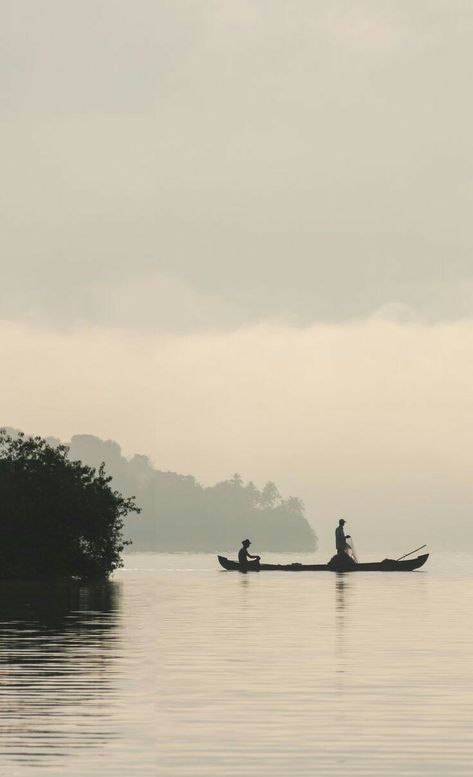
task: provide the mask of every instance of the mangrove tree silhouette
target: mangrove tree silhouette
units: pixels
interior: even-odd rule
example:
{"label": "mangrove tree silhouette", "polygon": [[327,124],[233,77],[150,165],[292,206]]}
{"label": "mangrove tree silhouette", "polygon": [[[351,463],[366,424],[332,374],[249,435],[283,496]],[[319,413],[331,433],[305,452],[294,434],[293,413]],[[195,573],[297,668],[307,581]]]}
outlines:
{"label": "mangrove tree silhouette", "polygon": [[133,498],[127,498],[110,487],[111,476],[106,475],[103,463],[97,469],[68,457],[69,449],[64,445],[50,444],[41,437],[27,437],[22,433],[10,434],[0,429],[0,576],[4,578],[65,576],[86,578],[106,576],[121,565],[121,553],[126,542],[123,538],[124,519],[129,513],[140,512]]}

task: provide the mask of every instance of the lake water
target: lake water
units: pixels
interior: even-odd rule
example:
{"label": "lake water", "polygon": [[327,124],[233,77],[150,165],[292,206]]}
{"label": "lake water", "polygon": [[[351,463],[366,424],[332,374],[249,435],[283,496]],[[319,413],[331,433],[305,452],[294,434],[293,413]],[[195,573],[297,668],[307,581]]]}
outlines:
{"label": "lake water", "polygon": [[[473,698],[472,557],[467,555],[433,555],[422,570],[411,573],[278,573],[242,574],[219,570],[214,555],[128,555],[127,566],[105,585],[47,585],[1,582],[0,771],[1,775],[136,775],[220,777],[270,775],[456,776],[473,774]],[[307,561],[302,553],[289,559]],[[285,560],[265,553],[265,559]]]}

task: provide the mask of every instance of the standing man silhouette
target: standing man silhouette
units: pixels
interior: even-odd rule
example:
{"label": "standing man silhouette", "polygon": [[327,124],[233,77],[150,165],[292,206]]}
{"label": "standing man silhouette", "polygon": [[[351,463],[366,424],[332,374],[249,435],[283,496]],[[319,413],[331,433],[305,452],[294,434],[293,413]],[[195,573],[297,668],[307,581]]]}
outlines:
{"label": "standing man silhouette", "polygon": [[346,522],[343,518],[339,520],[339,524],[335,531],[335,537],[337,554],[329,561],[328,566],[330,568],[339,571],[348,571],[356,566],[356,563],[350,552],[350,547],[346,540],[350,537],[344,533],[344,526]]}
{"label": "standing man silhouette", "polygon": [[347,522],[342,518],[341,518],[335,532],[336,549],[338,554],[344,553],[346,552],[347,544],[345,535],[344,530],[344,524]]}

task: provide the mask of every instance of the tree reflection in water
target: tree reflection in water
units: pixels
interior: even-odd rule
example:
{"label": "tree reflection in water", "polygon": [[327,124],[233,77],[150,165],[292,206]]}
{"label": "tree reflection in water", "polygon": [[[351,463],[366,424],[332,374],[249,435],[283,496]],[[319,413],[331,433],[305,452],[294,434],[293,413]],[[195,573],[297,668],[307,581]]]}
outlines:
{"label": "tree reflection in water", "polygon": [[0,693],[0,731],[1,737],[0,754],[3,758],[25,763],[43,763],[45,758],[54,760],[87,740],[87,747],[104,743],[115,737],[107,712],[107,701],[114,693],[111,668],[118,637],[117,627],[120,619],[120,584],[116,582],[89,584],[62,582],[0,581],[0,654],[1,670]]}

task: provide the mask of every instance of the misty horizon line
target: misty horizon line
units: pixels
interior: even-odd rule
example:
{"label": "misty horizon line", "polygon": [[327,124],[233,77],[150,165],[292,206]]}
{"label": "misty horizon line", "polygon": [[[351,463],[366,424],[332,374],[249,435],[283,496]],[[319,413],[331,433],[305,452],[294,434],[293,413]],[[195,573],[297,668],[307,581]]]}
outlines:
{"label": "misty horizon line", "polygon": [[4,326],[20,333],[31,334],[36,338],[42,335],[63,338],[73,338],[91,334],[105,337],[120,334],[134,340],[155,340],[159,342],[238,336],[254,331],[263,333],[270,332],[304,333],[333,331],[338,332],[375,325],[393,329],[435,331],[473,324],[473,314],[441,317],[434,318],[403,303],[387,302],[366,315],[350,316],[342,319],[333,317],[307,318],[294,313],[252,318],[233,324],[190,324],[186,327],[175,328],[161,324],[157,326],[152,323],[135,327],[128,324],[103,322],[98,321],[91,323],[81,319],[72,322],[49,320],[41,314],[25,317],[0,319],[0,327]]}

